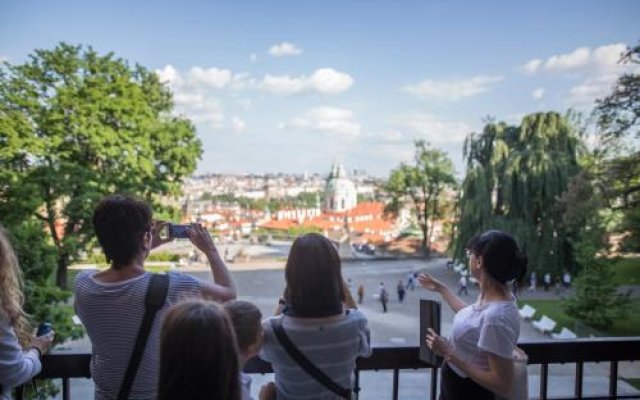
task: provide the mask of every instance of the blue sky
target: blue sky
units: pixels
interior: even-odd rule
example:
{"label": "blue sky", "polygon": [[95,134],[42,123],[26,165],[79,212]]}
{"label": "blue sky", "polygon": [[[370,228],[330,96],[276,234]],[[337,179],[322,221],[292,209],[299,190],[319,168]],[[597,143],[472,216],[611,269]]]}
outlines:
{"label": "blue sky", "polygon": [[605,95],[625,67],[616,63],[621,50],[640,41],[640,1],[549,1],[527,2],[501,1],[180,1],[106,1],[9,1],[0,2],[0,59],[19,64],[36,48],[53,48],[59,41],[87,44],[104,53],[109,51],[157,72],[175,92],[176,111],[194,120],[205,151],[197,172],[327,172],[334,160],[382,177],[401,162],[411,161],[414,139],[423,138],[449,153],[462,174],[462,141],[467,133],[480,130],[487,115],[516,124],[524,114],[545,110],[590,110],[594,99]]}

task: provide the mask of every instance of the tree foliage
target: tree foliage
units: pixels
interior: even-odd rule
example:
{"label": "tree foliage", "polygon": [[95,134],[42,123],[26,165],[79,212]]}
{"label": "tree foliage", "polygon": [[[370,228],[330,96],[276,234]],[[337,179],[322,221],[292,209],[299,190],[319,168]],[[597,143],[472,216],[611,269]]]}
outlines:
{"label": "tree foliage", "polygon": [[451,192],[456,184],[453,164],[446,153],[438,149],[433,148],[423,140],[416,140],[415,145],[414,165],[403,164],[391,171],[390,176],[385,186],[385,190],[391,195],[391,201],[388,205],[386,211],[397,214],[407,198],[411,201],[417,222],[422,232],[422,247],[426,254],[429,254],[433,237],[434,221],[443,217],[448,205],[446,194]]}
{"label": "tree foliage", "polygon": [[173,104],[171,91],[162,84],[154,73],[139,65],[132,66],[110,53],[101,56],[94,49],[62,43],[51,50],[35,50],[26,63],[19,65],[5,64],[0,74],[0,215],[17,214],[36,218],[43,222],[56,255],[56,283],[63,288],[67,285],[67,266],[78,258],[90,244],[93,238],[90,216],[97,201],[106,194],[117,192],[134,194],[154,203],[159,196],[178,193],[182,177],[193,172],[202,150],[190,120],[172,115]]}
{"label": "tree foliage", "polygon": [[464,142],[464,155],[467,165],[467,172],[461,190],[458,205],[458,222],[456,227],[454,253],[456,258],[461,259],[466,242],[475,235],[491,228],[503,229],[512,233],[524,248],[528,256],[531,270],[535,270],[539,273],[550,272],[556,274],[565,269],[575,270],[571,242],[575,222],[569,227],[563,219],[564,211],[557,201],[565,192],[571,180],[580,170],[578,159],[580,148],[580,140],[567,118],[553,112],[532,114],[525,116],[519,126],[510,126],[505,123],[489,121],[481,133],[471,133]]}
{"label": "tree foliage", "polygon": [[621,57],[621,62],[638,66],[633,70],[619,77],[611,93],[603,99],[599,99],[593,114],[601,132],[601,146],[597,149],[595,166],[600,190],[608,208],[623,213],[622,224],[617,228],[627,233],[622,243],[622,249],[628,251],[640,251],[640,149],[637,144],[640,137],[640,44],[630,49]]}
{"label": "tree foliage", "polygon": [[614,274],[610,267],[610,260],[601,257],[598,253],[602,247],[602,230],[598,229],[582,231],[576,242],[575,249],[576,260],[583,267],[581,272],[574,282],[574,290],[572,294],[563,304],[565,311],[570,315],[597,329],[606,329],[616,320],[626,316],[630,299],[630,293],[619,293],[613,278]]}

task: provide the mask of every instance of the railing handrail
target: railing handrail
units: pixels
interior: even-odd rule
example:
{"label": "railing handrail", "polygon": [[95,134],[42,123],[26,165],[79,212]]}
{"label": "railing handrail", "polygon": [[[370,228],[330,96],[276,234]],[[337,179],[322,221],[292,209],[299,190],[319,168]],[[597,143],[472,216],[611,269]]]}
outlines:
{"label": "railing handrail", "polygon": [[[518,343],[519,347],[523,349],[529,358],[528,364],[549,364],[617,361],[631,361],[640,360],[640,336],[615,338],[610,337],[598,338],[585,338],[569,340],[530,341]],[[418,346],[406,346],[402,347],[375,347],[371,357],[357,359],[357,369],[362,371],[369,370],[402,369],[429,369],[435,367],[420,360]],[[43,356],[43,369],[38,378],[73,378],[90,377],[90,353],[83,353],[55,352]],[[254,356],[245,366],[244,371],[248,373],[268,373],[272,372],[270,364]]]}

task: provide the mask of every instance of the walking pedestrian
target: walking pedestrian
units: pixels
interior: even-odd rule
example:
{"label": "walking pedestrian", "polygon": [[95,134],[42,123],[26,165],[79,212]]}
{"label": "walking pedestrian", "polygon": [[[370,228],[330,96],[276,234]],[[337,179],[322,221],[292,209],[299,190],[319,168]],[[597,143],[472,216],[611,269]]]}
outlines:
{"label": "walking pedestrian", "polygon": [[468,295],[467,284],[467,277],[466,272],[462,274],[459,281],[460,287],[458,291],[458,295],[461,295],[464,291],[464,295]]}
{"label": "walking pedestrian", "polygon": [[537,279],[535,271],[532,271],[530,277],[530,285],[528,289],[530,291],[535,291],[536,289],[537,283]]}
{"label": "walking pedestrian", "polygon": [[399,303],[403,303],[403,302],[405,295],[405,288],[403,283],[402,280],[400,280],[397,287],[397,291]]}
{"label": "walking pedestrian", "polygon": [[407,282],[406,289],[409,289],[413,291],[415,287],[415,278],[413,270],[412,272],[411,270],[407,276]]}
{"label": "walking pedestrian", "polygon": [[548,272],[544,274],[543,281],[544,288],[545,292],[547,292],[552,282],[551,276],[552,275]]}
{"label": "walking pedestrian", "polygon": [[358,300],[358,304],[362,304],[364,297],[364,287],[362,283],[358,286],[357,292]]}
{"label": "walking pedestrian", "polygon": [[382,305],[383,313],[387,313],[388,293],[384,285],[384,282],[380,282],[379,291],[379,299]]}
{"label": "walking pedestrian", "polygon": [[563,275],[562,278],[562,283],[565,289],[569,289],[569,288],[571,284],[571,274],[567,271],[565,270]]}

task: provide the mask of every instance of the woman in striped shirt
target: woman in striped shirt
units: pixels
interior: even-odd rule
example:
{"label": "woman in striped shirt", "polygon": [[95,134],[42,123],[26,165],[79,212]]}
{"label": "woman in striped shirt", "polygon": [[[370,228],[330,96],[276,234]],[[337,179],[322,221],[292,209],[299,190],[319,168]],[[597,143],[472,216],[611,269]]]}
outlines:
{"label": "woman in striped shirt", "polygon": [[293,244],[285,268],[286,289],[274,316],[263,324],[265,342],[259,356],[272,364],[275,374],[275,386],[278,400],[287,399],[338,399],[342,398],[312,377],[291,358],[275,336],[273,324],[280,323],[289,338],[304,356],[336,384],[348,392],[352,387],[357,357],[368,357],[371,353],[369,331],[366,317],[358,310],[342,278],[340,258],[333,244],[320,234],[306,234],[296,239]]}

